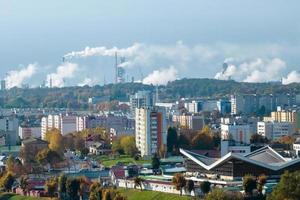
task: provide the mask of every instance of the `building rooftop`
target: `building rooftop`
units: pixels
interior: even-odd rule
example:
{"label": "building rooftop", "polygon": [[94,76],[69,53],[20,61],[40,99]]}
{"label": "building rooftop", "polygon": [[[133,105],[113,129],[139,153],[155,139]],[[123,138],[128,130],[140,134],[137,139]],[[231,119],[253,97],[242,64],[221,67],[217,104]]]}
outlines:
{"label": "building rooftop", "polygon": [[265,146],[257,150],[245,155],[242,155],[230,152],[222,157],[220,158],[212,158],[197,154],[187,150],[181,149],[180,150],[181,153],[185,156],[201,166],[207,170],[210,170],[224,163],[233,158],[239,160],[269,169],[275,171],[283,169],[291,165],[293,165],[297,163],[300,163],[300,158],[294,159],[286,159],[269,146]]}

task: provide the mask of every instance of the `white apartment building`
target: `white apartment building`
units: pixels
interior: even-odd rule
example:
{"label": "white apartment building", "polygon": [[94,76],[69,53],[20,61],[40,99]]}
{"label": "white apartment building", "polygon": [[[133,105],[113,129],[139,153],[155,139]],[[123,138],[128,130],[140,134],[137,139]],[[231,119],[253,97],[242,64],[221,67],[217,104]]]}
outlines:
{"label": "white apartment building", "polygon": [[136,108],[135,118],[136,120],[135,127],[135,131],[136,145],[139,151],[141,152],[141,156],[146,157],[150,157],[154,154],[158,152],[158,151],[161,146],[166,144],[166,138],[167,132],[165,112],[164,110],[157,107],[147,107],[143,108]]}
{"label": "white apartment building", "polygon": [[69,133],[74,132],[77,130],[76,121],[76,116],[65,115],[59,114],[61,115],[49,115],[41,119],[41,135],[42,139],[45,139],[46,137],[46,132],[54,128],[60,130],[62,135]]}
{"label": "white apartment building", "polygon": [[221,157],[222,157],[230,152],[243,155],[251,152],[251,146],[247,144],[247,145],[236,142],[232,140],[221,140]]}
{"label": "white apartment building", "polygon": [[237,142],[249,144],[250,142],[251,134],[252,136],[250,125],[246,124],[239,125],[237,124],[221,124],[221,138],[224,140],[233,140]]}
{"label": "white apartment building", "polygon": [[134,119],[128,117],[123,115],[105,114],[107,115],[87,116],[77,116],[76,119],[76,130],[79,131],[86,130],[84,129],[91,128],[101,127],[109,129],[113,128],[117,130],[130,129],[134,129]]}
{"label": "white apartment building", "polygon": [[271,140],[277,140],[284,136],[291,135],[294,133],[294,126],[292,122],[283,122],[269,121],[265,121],[267,122],[262,121],[257,123],[257,133]]}

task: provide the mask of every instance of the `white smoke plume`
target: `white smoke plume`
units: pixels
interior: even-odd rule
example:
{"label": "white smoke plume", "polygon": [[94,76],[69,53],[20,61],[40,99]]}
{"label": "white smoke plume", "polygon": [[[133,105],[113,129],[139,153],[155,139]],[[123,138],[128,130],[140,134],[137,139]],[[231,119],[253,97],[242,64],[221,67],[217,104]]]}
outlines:
{"label": "white smoke plume", "polygon": [[285,84],[296,83],[300,83],[300,72],[298,71],[292,71],[286,76],[288,77],[283,77],[282,80],[282,84],[287,85]]}
{"label": "white smoke plume", "polygon": [[19,70],[13,70],[8,72],[6,78],[5,76],[6,86],[9,89],[13,87],[21,87],[25,80],[27,80],[31,78],[37,71],[37,63],[33,63],[35,64],[30,64],[26,67]]}
{"label": "white smoke plume", "polygon": [[[267,59],[257,58],[258,59],[251,60],[247,62],[239,63],[229,64],[227,68],[222,71],[217,73],[215,76],[216,79],[227,80],[231,78],[238,81],[249,82],[262,82],[277,81],[281,79],[281,76],[282,72],[286,67],[286,63],[282,60],[278,58],[271,59]],[[234,59],[227,59],[227,61],[234,61]]]}
{"label": "white smoke plume", "polygon": [[168,82],[176,80],[178,75],[178,71],[173,67],[175,66],[171,66],[168,68],[160,70],[156,70],[154,71],[146,77],[144,78],[142,82],[145,84],[162,85],[166,85]]}
{"label": "white smoke plume", "polygon": [[85,78],[82,82],[77,85],[79,86],[83,86],[88,85],[89,86],[93,86],[97,84],[98,80],[90,78]]}
{"label": "white smoke plume", "polygon": [[74,51],[65,55],[64,54],[64,58],[82,57],[99,56],[115,56],[116,51],[118,54],[118,56],[122,56],[122,57],[126,56],[130,57],[137,53],[140,47],[140,44],[136,43],[131,46],[127,48],[119,48],[115,47],[111,48],[104,47],[106,46],[92,48],[88,47],[87,47],[82,51]]}
{"label": "white smoke plume", "polygon": [[126,57],[127,61],[119,65],[122,67],[145,66],[152,66],[158,63],[163,63],[172,65],[176,65],[180,67],[187,67],[188,63],[196,60],[207,60],[212,59],[219,53],[210,47],[202,45],[198,45],[191,47],[184,44],[179,40],[176,44],[172,45],[150,45],[142,43],[134,43],[133,45],[126,48],[119,48],[115,47],[111,48],[105,47],[105,46],[92,48],[88,47],[81,51],[76,51],[68,53],[63,57],[67,59],[88,57],[95,56],[115,56],[116,51],[119,57]]}
{"label": "white smoke plume", "polygon": [[52,82],[52,87],[64,87],[65,85],[65,79],[69,79],[74,77],[75,76],[75,72],[78,71],[78,64],[74,63],[66,62],[59,66],[58,66],[55,73],[48,74],[47,77],[48,83],[48,87],[50,87],[50,82]]}

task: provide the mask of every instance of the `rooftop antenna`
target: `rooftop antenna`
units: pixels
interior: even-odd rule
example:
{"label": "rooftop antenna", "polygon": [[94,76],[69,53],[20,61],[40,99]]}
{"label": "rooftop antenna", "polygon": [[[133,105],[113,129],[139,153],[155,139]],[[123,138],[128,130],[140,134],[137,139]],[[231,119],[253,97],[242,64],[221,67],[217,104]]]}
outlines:
{"label": "rooftop antenna", "polygon": [[156,103],[160,102],[159,101],[159,92],[158,83],[156,86]]}

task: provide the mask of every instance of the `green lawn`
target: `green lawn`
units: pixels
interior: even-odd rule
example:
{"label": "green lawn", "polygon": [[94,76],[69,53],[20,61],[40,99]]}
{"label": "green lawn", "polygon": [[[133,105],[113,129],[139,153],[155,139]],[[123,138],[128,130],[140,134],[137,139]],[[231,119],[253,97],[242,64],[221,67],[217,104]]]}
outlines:
{"label": "green lawn", "polygon": [[119,155],[121,156],[116,156],[115,158],[107,156],[100,156],[96,157],[96,160],[100,162],[100,163],[106,167],[110,167],[116,165],[118,163],[124,163],[125,165],[132,164],[142,164],[149,163],[152,161],[146,160],[139,160],[137,161],[133,158],[127,155]]}
{"label": "green lawn", "polygon": [[0,195],[0,200],[48,200],[51,198],[38,198],[32,197],[22,196],[11,193],[3,193],[1,194]]}
{"label": "green lawn", "polygon": [[143,191],[131,189],[118,189],[119,192],[128,198],[128,200],[192,200],[193,198],[186,196],[181,196],[173,194],[159,192],[153,191]]}

